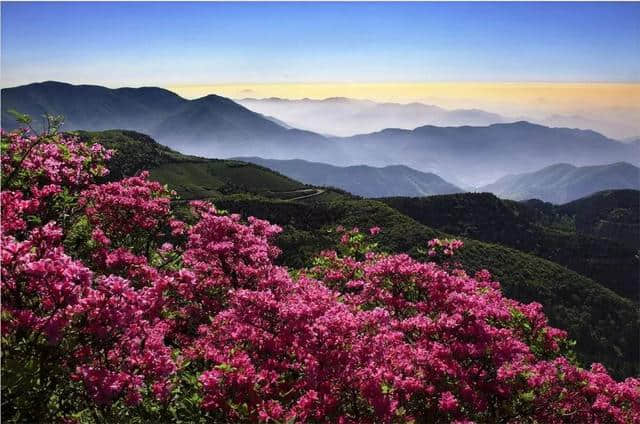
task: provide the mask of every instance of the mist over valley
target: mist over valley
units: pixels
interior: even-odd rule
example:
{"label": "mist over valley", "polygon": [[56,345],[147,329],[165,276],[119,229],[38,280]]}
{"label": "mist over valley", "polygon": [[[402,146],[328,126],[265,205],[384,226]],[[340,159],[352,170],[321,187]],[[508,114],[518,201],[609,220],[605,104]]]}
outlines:
{"label": "mist over valley", "polygon": [[[44,82],[2,90],[2,121],[7,129],[17,126],[9,111],[13,109],[36,117],[48,112],[65,116],[65,130],[101,130],[117,128],[135,130],[149,134],[162,143],[185,153],[214,158],[243,157],[261,157],[267,159],[299,159],[345,167],[363,165],[378,167],[404,165],[421,172],[432,173],[463,189],[469,190],[489,184],[507,175],[531,172],[560,163],[569,163],[575,166],[603,165],[623,161],[637,165],[640,160],[640,143],[621,143],[591,130],[548,127],[523,121],[500,123],[488,123],[502,118],[476,110],[448,112],[433,106],[382,104],[341,99],[330,99],[326,101],[304,101],[315,108],[320,121],[325,120],[325,126],[341,115],[344,122],[376,121],[375,116],[389,112],[389,122],[398,120],[404,110],[419,110],[406,118],[417,124],[425,109],[447,116],[454,114],[460,126],[421,125],[413,129],[386,128],[380,131],[346,137],[335,137],[296,128],[286,121],[280,122],[272,111],[255,112],[228,98],[212,95],[192,100],[185,99],[168,90],[153,87],[111,89],[99,86],[75,85],[57,82]],[[297,101],[272,100],[283,110],[301,110]],[[370,119],[363,117],[362,105],[374,111]],[[355,116],[343,110],[352,110],[355,103],[359,112]],[[331,114],[322,111],[331,110],[334,105],[337,110]],[[487,122],[480,126],[478,120]]]}

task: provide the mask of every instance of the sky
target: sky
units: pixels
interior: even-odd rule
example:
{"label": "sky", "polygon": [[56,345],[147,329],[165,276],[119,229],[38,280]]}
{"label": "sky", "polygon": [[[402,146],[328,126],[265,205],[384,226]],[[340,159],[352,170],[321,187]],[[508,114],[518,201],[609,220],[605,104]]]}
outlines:
{"label": "sky", "polygon": [[473,105],[522,114],[535,107],[549,113],[579,113],[581,109],[617,108],[627,110],[640,102],[640,3],[166,3],[81,3],[2,3],[1,55],[2,87],[47,80],[114,86],[162,86],[190,98],[214,92],[235,97],[315,97],[350,96],[375,100],[422,101],[453,107]]}
{"label": "sky", "polygon": [[46,79],[97,83],[112,86],[164,85],[168,86],[250,83],[483,81],[496,82],[640,82],[640,3],[253,3],[2,3],[2,77],[4,86]]}

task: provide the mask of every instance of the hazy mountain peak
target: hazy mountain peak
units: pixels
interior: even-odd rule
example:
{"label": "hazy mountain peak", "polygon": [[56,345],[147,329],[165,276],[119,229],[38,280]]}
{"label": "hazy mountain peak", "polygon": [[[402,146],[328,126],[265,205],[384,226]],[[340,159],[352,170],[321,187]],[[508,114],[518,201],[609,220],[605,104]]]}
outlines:
{"label": "hazy mountain peak", "polygon": [[315,185],[340,188],[354,194],[366,197],[404,196],[423,196],[436,194],[455,193],[463,192],[461,189],[432,173],[424,173],[403,165],[392,165],[381,167],[376,167],[365,165],[355,165],[342,167],[316,162],[311,162],[299,159],[285,160],[264,159],[257,157],[242,157],[237,159],[257,164],[271,169],[296,180]]}
{"label": "hazy mountain peak", "polygon": [[228,98],[224,97],[214,94],[208,94],[208,95],[192,100],[192,102],[214,102],[235,103],[234,101]]}
{"label": "hazy mountain peak", "polygon": [[350,103],[356,101],[358,101],[357,100],[345,97],[328,97],[317,101],[326,102],[339,102]]}
{"label": "hazy mountain peak", "polygon": [[513,122],[498,123],[490,125],[492,127],[509,127],[530,128],[547,128],[542,125],[533,123],[529,121],[525,120],[521,120]]}
{"label": "hazy mountain peak", "polygon": [[559,164],[554,164],[535,172],[543,172],[555,170],[567,170],[576,169],[577,167],[571,164],[567,163],[557,163]]}
{"label": "hazy mountain peak", "polygon": [[332,134],[336,136],[349,136],[380,131],[386,128],[412,129],[426,125],[450,126],[471,125],[486,125],[507,120],[499,115],[479,110],[447,110],[436,106],[415,102],[406,104],[387,102],[380,103],[369,100],[343,97],[330,97],[320,100],[305,98],[297,100],[247,99],[237,100],[243,105],[262,114],[275,117],[295,127],[323,134]]}
{"label": "hazy mountain peak", "polygon": [[46,80],[48,81],[36,82],[25,85],[25,87],[39,86],[43,87],[47,87],[47,86],[51,87],[58,86],[73,86],[72,84],[58,81],[50,80]]}
{"label": "hazy mountain peak", "polygon": [[503,198],[515,200],[538,199],[549,202],[561,204],[605,190],[618,189],[640,189],[640,168],[626,162],[617,162],[610,164],[578,167],[565,163],[554,164],[534,172],[506,176],[493,183],[480,188],[479,190],[492,192]]}

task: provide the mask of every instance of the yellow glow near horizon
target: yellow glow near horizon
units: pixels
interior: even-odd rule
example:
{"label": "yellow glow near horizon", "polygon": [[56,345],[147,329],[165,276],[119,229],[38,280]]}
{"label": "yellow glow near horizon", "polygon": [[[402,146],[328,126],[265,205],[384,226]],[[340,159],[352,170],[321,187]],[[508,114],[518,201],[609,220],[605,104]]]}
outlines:
{"label": "yellow glow near horizon", "polygon": [[509,83],[443,82],[441,83],[313,83],[261,84],[249,83],[243,84],[193,85],[171,86],[167,88],[187,98],[195,98],[210,94],[216,94],[237,99],[248,97],[264,98],[269,97],[278,97],[290,99],[310,98],[317,99],[332,97],[346,97],[379,101],[432,103],[443,107],[456,108],[492,108],[502,111],[513,107],[515,111],[532,109],[558,112],[615,108],[628,109],[640,109],[640,84],[636,83]]}

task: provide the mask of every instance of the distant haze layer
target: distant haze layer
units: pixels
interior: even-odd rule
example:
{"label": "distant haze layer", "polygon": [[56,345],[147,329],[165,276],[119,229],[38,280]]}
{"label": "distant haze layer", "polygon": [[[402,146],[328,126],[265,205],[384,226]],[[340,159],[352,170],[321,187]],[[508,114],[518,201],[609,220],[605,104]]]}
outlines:
{"label": "distant haze layer", "polygon": [[417,103],[402,104],[398,103],[379,103],[366,100],[358,100],[340,97],[321,100],[308,99],[292,100],[278,98],[258,99],[248,98],[235,101],[251,110],[276,119],[282,124],[300,129],[338,136],[350,136],[378,131],[389,128],[413,129],[424,125],[449,126],[461,126],[465,125],[482,126],[510,121],[503,116],[476,109],[462,109],[448,110],[436,106]]}
{"label": "distant haze layer", "polygon": [[548,125],[597,130],[616,140],[640,135],[640,83],[518,83],[447,82],[443,83],[335,83],[248,84],[190,85],[172,86],[166,87],[187,98],[194,98],[213,93],[227,97],[239,99],[247,98],[320,99],[343,97],[381,102],[411,103],[416,102],[434,105],[448,109],[479,109],[507,117],[522,118]]}
{"label": "distant haze layer", "polygon": [[46,112],[64,115],[66,129],[100,130],[118,128],[145,132],[172,148],[188,153],[211,157],[258,156],[276,159],[301,159],[341,166],[364,164],[379,167],[402,164],[423,172],[433,173],[462,188],[488,184],[505,175],[532,172],[557,163],[570,163],[576,166],[598,165],[623,161],[638,165],[640,144],[619,142],[592,131],[554,128],[522,122],[472,126],[445,127],[425,125],[412,130],[391,129],[345,138],[326,137],[317,133],[284,127],[262,114],[254,112],[228,98],[212,95],[193,100],[187,100],[167,90],[152,87],[111,89],[99,86],[79,85],[50,81],[2,90],[2,121],[5,128],[14,128],[17,124],[9,111],[13,109],[37,118]]}

